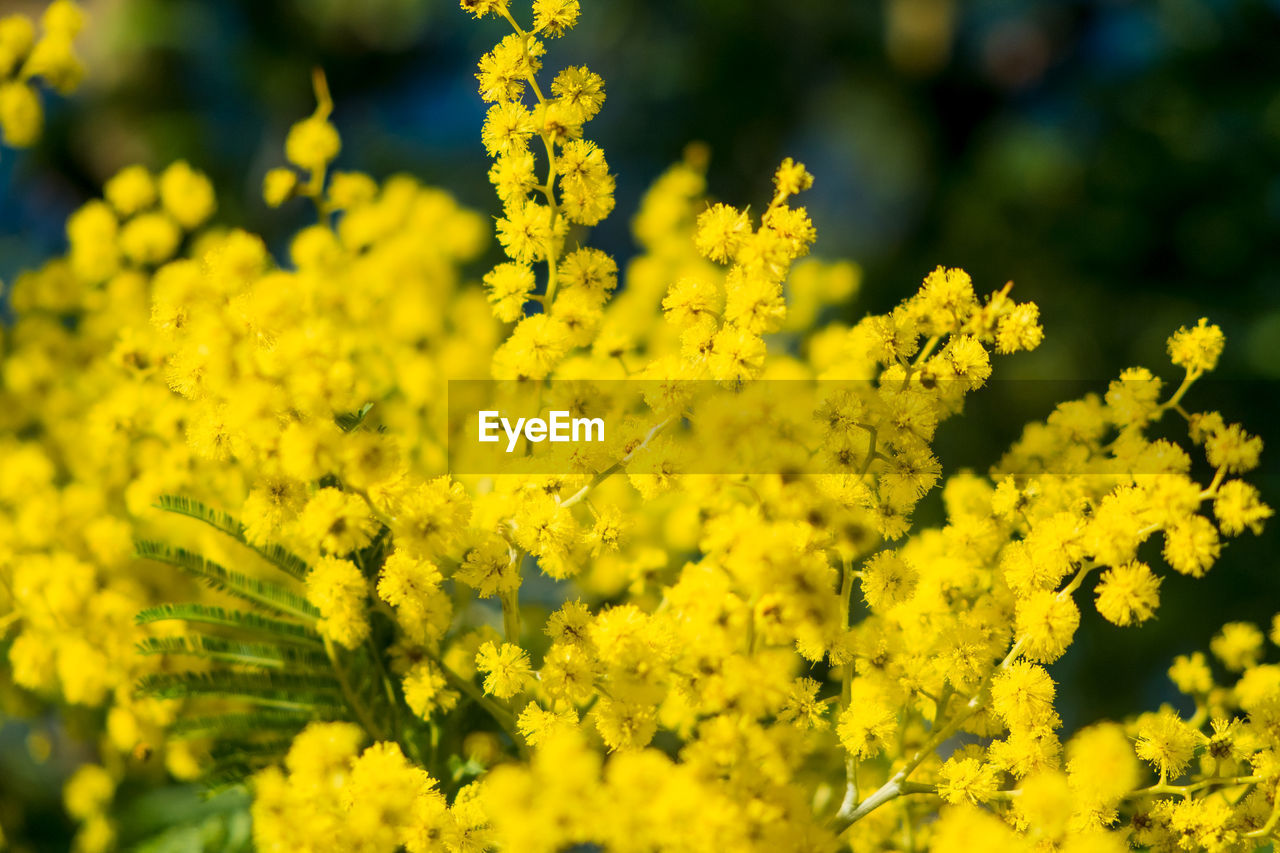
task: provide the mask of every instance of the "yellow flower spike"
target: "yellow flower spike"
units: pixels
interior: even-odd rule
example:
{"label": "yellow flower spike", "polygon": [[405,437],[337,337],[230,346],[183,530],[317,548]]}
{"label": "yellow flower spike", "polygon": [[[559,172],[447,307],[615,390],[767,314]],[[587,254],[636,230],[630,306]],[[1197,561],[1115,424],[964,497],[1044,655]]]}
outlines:
{"label": "yellow flower spike", "polygon": [[294,124],[286,137],[285,148],[286,159],[310,176],[301,192],[317,201],[319,206],[327,167],[339,154],[341,147],[341,141],[336,128],[327,120],[334,106],[323,70],[317,67],[312,72],[312,82],[317,105],[312,115]]}
{"label": "yellow flower spike", "polygon": [[77,5],[69,0],[55,0],[45,10],[41,22],[42,34],[37,38],[35,24],[25,15],[15,14],[0,18],[0,142],[15,148],[29,147],[38,140],[43,128],[44,111],[36,87],[42,82],[64,95],[76,90],[84,75],[84,67],[71,42],[83,24],[83,13]]}

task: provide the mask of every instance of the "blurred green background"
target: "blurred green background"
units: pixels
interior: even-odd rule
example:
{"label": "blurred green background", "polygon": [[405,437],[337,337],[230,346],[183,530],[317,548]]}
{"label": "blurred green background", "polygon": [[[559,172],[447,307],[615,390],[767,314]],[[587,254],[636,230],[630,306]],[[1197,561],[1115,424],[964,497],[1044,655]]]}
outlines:
{"label": "blurred green background", "polygon": [[[862,290],[844,320],[892,307],[937,264],[965,267],[984,291],[1014,280],[1016,296],[1040,303],[1047,339],[1038,351],[1001,362],[997,375],[1018,380],[977,396],[965,421],[944,427],[938,449],[946,466],[986,469],[1029,418],[1041,418],[1064,392],[1100,389],[1125,366],[1146,364],[1176,379],[1163,350],[1167,334],[1206,315],[1225,329],[1229,344],[1217,375],[1187,400],[1192,409],[1216,406],[1268,440],[1265,468],[1254,477],[1272,506],[1280,502],[1280,137],[1280,0],[585,0],[581,24],[552,48],[550,64],[586,64],[606,78],[609,100],[591,129],[619,177],[618,211],[592,239],[622,260],[634,253],[627,221],[645,187],[695,139],[710,144],[712,193],[738,205],[765,199],[772,170],[784,155],[802,159],[818,179],[805,200],[820,232],[816,254],[854,258],[865,268]],[[257,229],[277,250],[306,215],[301,204],[270,212],[259,199],[262,175],[278,164],[288,124],[311,111],[310,67],[327,71],[345,147],[337,167],[414,174],[483,211],[497,212],[478,135],[484,110],[474,88],[474,62],[503,32],[497,21],[474,22],[451,0],[89,0],[92,21],[80,41],[91,70],[85,87],[70,99],[45,98],[50,124],[37,150],[0,153],[0,280],[65,248],[64,219],[120,167],[139,161],[156,169],[179,157],[210,173],[219,189],[219,220]],[[1138,630],[1113,628],[1087,608],[1076,645],[1056,667],[1067,728],[1179,699],[1163,674],[1174,654],[1204,648],[1222,622],[1243,618],[1266,625],[1280,606],[1275,523],[1264,537],[1233,540],[1207,580],[1167,577],[1159,619]],[[84,747],[55,741],[49,763],[32,764],[21,725],[0,729],[0,807],[48,823],[49,850],[62,844],[55,780]],[[4,0],[2,9],[38,12],[42,4]]]}

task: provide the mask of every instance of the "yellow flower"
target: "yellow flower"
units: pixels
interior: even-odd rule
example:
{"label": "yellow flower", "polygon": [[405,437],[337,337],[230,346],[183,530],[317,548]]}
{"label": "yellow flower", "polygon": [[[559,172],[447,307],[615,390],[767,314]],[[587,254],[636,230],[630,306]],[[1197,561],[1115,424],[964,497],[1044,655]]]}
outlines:
{"label": "yellow flower", "polygon": [[38,139],[43,125],[43,110],[36,92],[25,83],[18,81],[7,81],[0,84],[0,131],[3,135],[4,144],[14,147],[28,147]]}
{"label": "yellow flower", "polygon": [[887,550],[880,552],[863,564],[861,583],[864,596],[869,606],[878,612],[910,599],[915,589],[920,574],[894,551]]}
{"label": "yellow flower", "polygon": [[421,662],[412,667],[404,676],[402,685],[406,702],[411,710],[423,719],[428,719],[437,712],[447,713],[455,707],[460,697],[456,692],[447,689],[448,682],[442,673],[430,662]]}
{"label": "yellow flower", "polygon": [[1067,771],[1072,789],[1090,804],[1113,805],[1140,783],[1139,767],[1133,748],[1122,727],[1111,723],[1101,723],[1085,729],[1072,738],[1066,747]]}
{"label": "yellow flower", "polygon": [[569,734],[575,731],[579,723],[578,715],[571,707],[556,711],[544,710],[535,702],[530,702],[518,717],[517,724],[519,730],[529,744],[535,747],[559,735]]}
{"label": "yellow flower", "polygon": [[285,145],[285,153],[288,160],[299,168],[307,172],[319,172],[325,169],[337,156],[341,148],[341,142],[336,129],[327,119],[316,114],[294,124],[287,135]]}
{"label": "yellow flower", "polygon": [[481,598],[505,592],[509,592],[518,587],[520,580],[518,567],[507,544],[499,537],[486,537],[477,545],[466,551],[461,565],[454,574],[454,579],[472,587]]}
{"label": "yellow flower", "polygon": [[1168,339],[1168,352],[1174,364],[1183,367],[1190,373],[1199,373],[1214,370],[1225,345],[1225,337],[1218,325],[1208,325],[1207,318],[1200,318],[1198,324],[1190,329],[1182,327]]}
{"label": "yellow flower", "polygon": [[784,159],[774,176],[774,182],[777,193],[780,198],[785,198],[811,188],[814,179],[802,163],[795,162],[791,157]]}
{"label": "yellow flower", "polygon": [[1018,637],[1023,644],[1023,652],[1029,659],[1050,663],[1060,658],[1070,643],[1080,622],[1080,613],[1071,597],[1046,590],[1038,590],[1019,600],[1016,612],[1016,625]]}
{"label": "yellow flower", "polygon": [[325,556],[316,562],[306,577],[307,598],[321,613],[319,628],[324,635],[348,648],[355,648],[368,636],[369,628],[366,604],[367,584],[359,569],[351,561]]}
{"label": "yellow flower", "polygon": [[583,66],[571,66],[560,71],[552,82],[551,91],[569,111],[574,120],[580,124],[590,120],[599,112],[605,100],[603,79]]}
{"label": "yellow flower", "polygon": [[506,11],[508,4],[508,0],[461,0],[460,4],[462,9],[471,13],[477,18],[483,17],[485,15],[496,12],[500,13]]}
{"label": "yellow flower", "polygon": [[1096,605],[1099,613],[1114,624],[1124,626],[1135,623],[1140,624],[1153,616],[1159,604],[1159,590],[1161,579],[1155,576],[1145,563],[1133,562],[1104,571],[1096,588]]}
{"label": "yellow flower", "polygon": [[1212,466],[1225,468],[1228,473],[1239,473],[1251,470],[1258,466],[1263,443],[1260,437],[1250,435],[1238,424],[1233,424],[1211,431],[1205,443],[1207,459]]}
{"label": "yellow flower", "polygon": [[103,766],[95,764],[84,764],[79,767],[67,782],[64,789],[64,800],[68,814],[80,820],[84,820],[95,814],[101,814],[106,809],[115,793],[116,781]]}
{"label": "yellow flower", "polygon": [[993,765],[984,763],[978,758],[953,756],[944,763],[939,771],[938,794],[944,801],[954,804],[968,803],[979,804],[987,802],[993,798],[998,788],[999,776],[999,769]]}
{"label": "yellow flower", "polygon": [[216,205],[212,185],[206,176],[191,168],[185,161],[177,161],[164,170],[159,179],[160,198],[166,211],[186,230],[193,230],[201,225],[213,214]]}
{"label": "yellow flower", "polygon": [[292,196],[298,184],[298,177],[296,172],[286,168],[270,169],[264,178],[263,189],[263,198],[269,207],[278,207]]}
{"label": "yellow flower", "polygon": [[32,20],[24,15],[8,15],[0,19],[0,77],[6,77],[10,75],[30,50],[35,41],[35,28]]}
{"label": "yellow flower", "polygon": [[716,204],[704,212],[699,217],[695,240],[699,251],[705,256],[714,261],[725,262],[731,261],[744,244],[751,231],[751,225],[745,213],[725,204]]}
{"label": "yellow flower", "polygon": [[507,254],[518,263],[529,264],[545,259],[549,253],[555,251],[553,242],[559,233],[550,207],[531,201],[523,201],[510,207],[506,212],[506,216],[497,221],[497,236]]}
{"label": "yellow flower", "polygon": [[157,194],[155,180],[147,169],[139,164],[122,169],[104,185],[104,195],[121,217],[129,217],[151,206],[156,202]]}
{"label": "yellow flower", "polygon": [[1199,515],[1192,515],[1165,531],[1164,557],[1171,567],[1184,574],[1200,578],[1216,560],[1220,553],[1221,548],[1216,530],[1208,519]]}
{"label": "yellow flower", "polygon": [[318,548],[331,554],[346,554],[364,547],[371,541],[375,524],[362,500],[358,497],[335,488],[329,487],[318,490],[305,505],[298,522],[299,531],[308,541],[316,543]]}
{"label": "yellow flower", "polygon": [[1168,673],[1171,680],[1181,693],[1193,695],[1200,695],[1207,694],[1213,687],[1213,679],[1204,654],[1200,652],[1195,652],[1189,656],[1183,655],[1176,657]]}
{"label": "yellow flower", "polygon": [[[1065,654],[1082,623],[1072,592],[1097,567],[1096,609],[1115,624],[1144,623],[1158,607],[1160,579],[1137,555],[1159,538],[1172,570],[1200,576],[1222,555],[1220,537],[1260,531],[1271,510],[1238,474],[1258,465],[1262,442],[1217,412],[1193,413],[1197,378],[1220,360],[1222,333],[1205,321],[1172,335],[1168,353],[1188,374],[1172,393],[1149,370],[1135,367],[1028,426],[987,475],[946,470],[933,439],[999,368],[995,354],[1035,348],[1043,337],[1037,306],[980,289],[964,270],[937,267],[897,306],[846,325],[857,266],[804,258],[817,235],[808,211],[789,202],[814,181],[804,165],[784,159],[759,212],[707,201],[706,147],[695,146],[647,192],[632,225],[639,250],[622,271],[583,231],[613,212],[616,179],[588,124],[604,103],[604,81],[583,66],[543,70],[547,42],[576,23],[578,0],[466,0],[461,8],[509,33],[478,61],[496,222],[415,179],[329,171],[342,148],[323,77],[316,75],[316,112],[296,124],[262,190],[270,205],[305,194],[321,217],[283,238],[278,262],[261,236],[234,227],[193,234],[214,212],[213,186],[188,165],[125,169],[67,220],[68,252],[18,276],[5,296],[14,318],[0,333],[0,623],[12,682],[50,707],[76,705],[104,724],[101,764],[77,771],[64,792],[83,851],[113,844],[115,781],[137,777],[149,748],[182,781],[241,759],[253,767],[252,841],[262,851],[827,850],[917,844],[943,850],[1121,850],[1129,840],[1155,848],[1235,849],[1271,815],[1269,786],[1232,786],[1231,778],[1276,778],[1280,665],[1265,663],[1261,628],[1229,622],[1209,646],[1235,681],[1218,686],[1203,653],[1176,658],[1168,674],[1199,710],[1187,723],[1172,711],[1086,728],[1062,744],[1055,683],[1042,665]],[[564,407],[608,419],[609,440],[559,453],[513,453],[507,473],[447,476],[462,413],[449,381],[490,376],[537,404],[522,417]],[[42,37],[25,17],[0,19],[0,86],[13,84],[4,129],[29,139],[36,72],[65,87],[80,75],[70,44],[80,12],[61,0],[46,12]],[[242,600],[206,594],[155,560],[176,563]],[[492,229],[508,258],[476,272]],[[1142,761],[1180,789],[1143,790]],[[942,760],[942,742],[959,734],[978,741]],[[936,524],[915,512],[937,486]],[[450,773],[447,799],[423,762]],[[177,652],[205,655],[183,673]]]}
{"label": "yellow flower", "polygon": [[1210,646],[1213,653],[1229,671],[1239,672],[1256,665],[1262,656],[1264,640],[1262,632],[1254,624],[1243,622],[1235,622],[1224,625],[1221,632],[1211,641]]}
{"label": "yellow flower", "polygon": [[534,0],[533,5],[534,22],[535,30],[553,36],[558,36],[574,26],[580,13],[580,8],[578,0]]}
{"label": "yellow flower", "polygon": [[1042,667],[1022,661],[1015,661],[1010,666],[997,672],[991,687],[993,709],[1013,729],[1033,729],[1056,726],[1057,716],[1053,709],[1053,702],[1056,692],[1053,681]]}
{"label": "yellow flower", "polygon": [[1195,749],[1202,738],[1198,731],[1186,724],[1174,711],[1166,709],[1156,713],[1145,714],[1138,720],[1137,729],[1136,755],[1140,758],[1151,763],[1160,774],[1162,779],[1174,780],[1182,773],[1191,759]]}
{"label": "yellow flower", "polygon": [[436,565],[428,561],[416,558],[404,550],[398,549],[385,559],[377,586],[378,595],[386,602],[397,607],[422,601],[438,589],[443,579]]}
{"label": "yellow flower", "polygon": [[157,265],[171,258],[176,250],[181,239],[181,233],[172,219],[164,213],[153,212],[141,214],[130,219],[121,230],[119,238],[121,248],[126,257],[138,265]]}
{"label": "yellow flower", "polygon": [[880,754],[889,744],[890,740],[897,728],[897,710],[879,691],[862,681],[856,681],[849,705],[838,717],[836,732],[842,745],[852,755],[865,758]]}
{"label": "yellow flower", "polygon": [[514,322],[523,316],[525,305],[537,284],[532,268],[526,264],[504,263],[496,266],[484,276],[484,282],[488,289],[488,297],[493,306],[494,315],[504,322]]}
{"label": "yellow flower", "polygon": [[532,674],[527,653],[518,646],[509,643],[497,644],[489,642],[482,645],[476,656],[476,667],[484,676],[484,691],[501,699],[507,699],[526,689],[532,680]]}
{"label": "yellow flower", "polygon": [[1228,480],[1220,486],[1214,501],[1214,510],[1220,530],[1224,535],[1232,536],[1240,534],[1247,528],[1255,535],[1261,535],[1264,520],[1274,515],[1272,509],[1261,501],[1259,491],[1253,486],[1240,480]]}

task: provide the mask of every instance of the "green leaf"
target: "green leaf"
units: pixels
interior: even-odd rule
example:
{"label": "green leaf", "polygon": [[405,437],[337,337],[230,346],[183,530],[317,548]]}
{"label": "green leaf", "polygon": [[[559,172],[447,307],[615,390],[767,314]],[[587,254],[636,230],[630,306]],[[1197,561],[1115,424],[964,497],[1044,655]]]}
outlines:
{"label": "green leaf", "polygon": [[220,626],[237,631],[268,636],[276,642],[312,646],[323,649],[323,642],[319,635],[304,624],[265,617],[255,613],[195,603],[162,604],[146,609],[135,615],[135,623],[142,624],[175,620]]}
{"label": "green leaf", "polygon": [[[249,763],[229,759],[211,764],[200,778],[201,783],[210,795],[216,795],[226,791],[246,786],[250,777],[267,765],[254,765]],[[279,762],[266,762],[270,764]]]}
{"label": "green leaf", "polygon": [[359,427],[363,422],[368,413],[372,408],[374,404],[371,402],[367,402],[358,411],[351,413],[344,413],[336,415],[334,419],[336,424],[345,432],[351,432]]}
{"label": "green leaf", "polygon": [[305,580],[310,570],[310,566],[300,557],[280,545],[273,543],[262,545],[248,544],[252,549],[274,566],[298,580]]}
{"label": "green leaf", "polygon": [[160,509],[202,521],[253,550],[277,568],[296,579],[304,580],[310,568],[306,561],[282,546],[274,543],[262,545],[251,543],[247,540],[243,523],[226,513],[215,509],[199,501],[181,495],[161,495],[155,505]]}
{"label": "green leaf", "polygon": [[271,708],[331,715],[335,718],[345,717],[340,687],[331,676],[308,674],[265,672],[237,672],[217,670],[208,672],[157,673],[145,676],[138,682],[137,691],[142,694],[164,699],[203,698],[240,699]]}
{"label": "green leaf", "polygon": [[215,763],[228,762],[242,763],[252,765],[263,765],[276,762],[287,752],[292,739],[288,737],[277,737],[264,740],[248,738],[225,739],[211,745],[210,754]]}
{"label": "green leaf", "polygon": [[[195,822],[174,825],[128,849],[133,853],[249,853],[253,850],[251,820],[247,809],[242,811],[211,815]],[[244,777],[228,781],[218,787],[224,790],[237,784]]]}
{"label": "green leaf", "polygon": [[213,793],[246,783],[250,776],[268,766],[279,763],[283,757],[284,749],[273,754],[235,753],[214,760],[201,778],[207,789]]}
{"label": "green leaf", "polygon": [[276,709],[263,709],[249,712],[182,717],[168,729],[168,736],[177,739],[217,738],[232,736],[242,736],[259,732],[297,732],[313,721],[327,721],[333,718],[311,712],[291,711]]}
{"label": "green leaf", "polygon": [[149,637],[137,644],[137,651],[143,655],[165,654],[194,656],[226,663],[280,670],[317,670],[330,671],[331,663],[327,655],[321,652],[271,643],[251,642],[204,635]]}
{"label": "green leaf", "polygon": [[202,555],[154,541],[143,540],[136,543],[138,556],[179,567],[201,580],[209,586],[226,592],[278,613],[303,619],[309,622],[319,618],[319,611],[303,597],[276,584],[232,571],[205,559]]}
{"label": "green leaf", "polygon": [[227,791],[212,797],[206,785],[188,784],[146,788],[133,796],[134,786],[122,786],[113,804],[112,817],[118,829],[117,843],[120,849],[136,853],[251,853],[250,793],[244,788]]}

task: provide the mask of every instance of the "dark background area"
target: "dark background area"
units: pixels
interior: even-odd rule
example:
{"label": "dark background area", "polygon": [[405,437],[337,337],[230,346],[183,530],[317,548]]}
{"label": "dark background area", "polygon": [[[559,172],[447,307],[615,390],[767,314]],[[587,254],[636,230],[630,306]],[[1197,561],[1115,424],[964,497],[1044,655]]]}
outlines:
{"label": "dark background area", "polygon": [[[1217,374],[1186,400],[1191,409],[1217,407],[1269,440],[1264,469],[1252,476],[1271,505],[1280,505],[1280,405],[1280,0],[608,0],[586,0],[579,28],[549,46],[548,69],[583,63],[605,76],[609,98],[590,129],[618,176],[618,212],[597,229],[592,242],[624,259],[634,253],[627,222],[646,186],[695,139],[711,145],[711,191],[730,203],[760,205],[779,159],[795,155],[818,177],[805,200],[820,232],[816,255],[854,258],[864,269],[861,291],[842,319],[887,309],[911,293],[934,265],[962,266],[984,292],[1014,280],[1016,297],[1039,302],[1047,338],[1039,350],[997,364],[1002,379],[1090,380],[1098,392],[1127,365],[1148,365],[1176,383],[1163,343],[1172,330],[1206,316],[1223,327],[1229,342]],[[500,20],[473,21],[451,0],[102,0],[85,4],[94,18],[80,40],[91,71],[83,89],[70,99],[45,97],[49,127],[36,150],[0,152],[0,280],[65,248],[64,219],[119,168],[137,161],[157,169],[179,157],[210,174],[219,190],[219,220],[259,231],[278,249],[307,215],[302,204],[271,212],[260,200],[261,176],[278,164],[287,126],[313,109],[309,68],[326,69],[345,146],[337,165],[382,176],[406,170],[484,212],[497,212],[478,135],[485,108],[475,92],[474,62],[505,32]],[[1110,627],[1079,593],[1084,619],[1076,644],[1056,667],[1067,728],[1178,700],[1164,673],[1174,654],[1203,648],[1223,622],[1246,618],[1267,627],[1280,602],[1274,522],[1265,536],[1234,539],[1206,580],[1167,576],[1157,620],[1137,630]],[[986,470],[1027,420],[1047,415],[1062,385],[1021,380],[974,396],[969,417],[943,428],[938,451],[945,465]],[[0,745],[7,777],[22,743],[11,725]],[[0,10],[38,11],[42,5],[2,0]]]}

